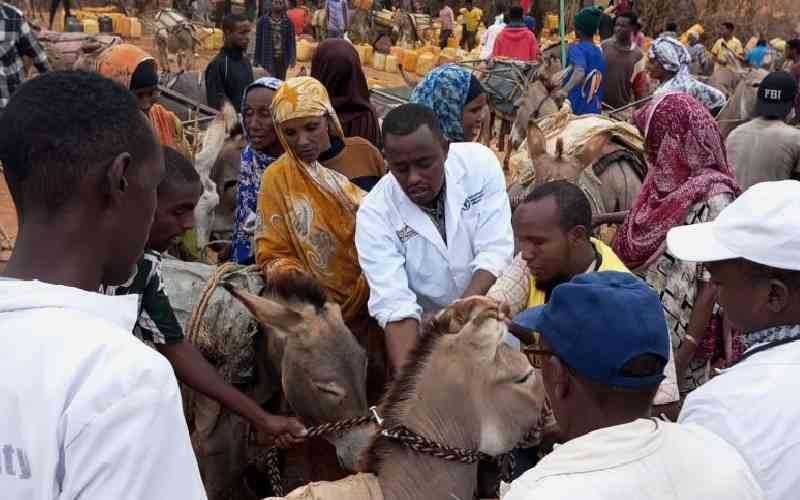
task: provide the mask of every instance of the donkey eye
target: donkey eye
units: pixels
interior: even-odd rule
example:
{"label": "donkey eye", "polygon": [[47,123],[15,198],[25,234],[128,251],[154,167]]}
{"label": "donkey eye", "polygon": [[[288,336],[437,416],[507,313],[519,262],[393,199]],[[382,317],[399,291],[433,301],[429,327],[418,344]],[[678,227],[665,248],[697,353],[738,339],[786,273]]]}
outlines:
{"label": "donkey eye", "polygon": [[519,379],[515,381],[515,384],[524,384],[528,382],[533,374],[533,370],[529,370],[524,376]]}

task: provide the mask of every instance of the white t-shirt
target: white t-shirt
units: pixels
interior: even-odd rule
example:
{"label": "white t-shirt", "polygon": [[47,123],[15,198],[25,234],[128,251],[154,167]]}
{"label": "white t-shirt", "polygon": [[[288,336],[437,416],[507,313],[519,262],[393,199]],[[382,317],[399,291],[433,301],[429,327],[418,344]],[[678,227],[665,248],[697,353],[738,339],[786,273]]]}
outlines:
{"label": "white t-shirt", "polygon": [[131,334],[137,318],[138,296],[111,297],[62,286],[33,282],[0,279],[0,388],[0,498],[12,500],[172,500],[177,499],[204,500],[206,496],[189,439],[176,379],[168,361]]}
{"label": "white t-shirt", "polygon": [[513,482],[503,500],[628,500],[763,500],[763,494],[745,462],[733,448],[715,435],[698,426],[677,424],[651,419],[640,419],[628,424],[598,430],[557,447],[535,467]]}
{"label": "white t-shirt", "polygon": [[736,448],[747,461],[769,500],[797,500],[800,496],[800,399],[800,340],[757,353],[728,369],[690,394],[683,407],[678,421],[700,425],[714,432]]}

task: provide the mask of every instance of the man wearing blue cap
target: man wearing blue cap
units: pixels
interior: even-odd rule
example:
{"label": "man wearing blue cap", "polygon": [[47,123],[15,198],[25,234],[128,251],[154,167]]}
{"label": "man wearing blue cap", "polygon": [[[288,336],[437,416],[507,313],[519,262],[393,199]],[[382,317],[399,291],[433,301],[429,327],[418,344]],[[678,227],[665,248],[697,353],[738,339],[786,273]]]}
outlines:
{"label": "man wearing blue cap", "polygon": [[545,388],[560,426],[563,443],[513,483],[504,500],[545,499],[617,500],[632,499],[730,500],[763,499],[763,495],[747,464],[733,447],[709,431],[694,425],[681,425],[650,418],[651,403],[661,381],[670,350],[663,310],[658,296],[642,281],[628,273],[605,271],[578,275],[570,282],[556,286],[547,305],[529,309],[514,318],[515,326],[533,334],[536,341],[524,350],[535,367],[540,368]]}
{"label": "man wearing blue cap", "polygon": [[747,349],[741,359],[690,395],[686,401],[679,418],[680,422],[700,425],[714,432],[735,447],[747,461],[769,500],[796,500],[800,495],[800,407],[797,400],[800,393],[800,216],[800,182],[792,180],[756,183],[721,212],[713,222],[670,229],[667,238],[668,249],[679,259],[705,264],[718,291],[718,302],[725,310],[727,318],[744,333],[742,339]]}

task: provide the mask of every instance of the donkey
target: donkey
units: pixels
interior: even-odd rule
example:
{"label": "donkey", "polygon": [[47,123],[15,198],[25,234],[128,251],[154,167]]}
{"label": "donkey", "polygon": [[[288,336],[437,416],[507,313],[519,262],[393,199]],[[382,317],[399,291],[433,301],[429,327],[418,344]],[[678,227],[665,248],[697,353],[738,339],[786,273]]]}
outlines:
{"label": "donkey", "polygon": [[169,54],[175,54],[177,59],[177,71],[188,71],[193,69],[197,43],[194,26],[181,14],[177,11],[172,9],[165,9],[158,12],[155,17],[157,25],[155,37],[155,43],[157,47],[160,67],[165,70],[171,69]]}
{"label": "donkey", "polygon": [[767,76],[768,72],[762,69],[751,69],[744,74],[740,79],[735,91],[717,117],[723,139],[725,139],[734,129],[755,117],[755,110],[757,98],[757,90],[763,79]]}
{"label": "donkey", "polygon": [[[483,297],[473,297],[455,303],[443,311],[426,330],[381,404],[382,427],[389,430],[402,425],[416,434],[446,446],[472,450],[495,456],[511,450],[536,423],[544,403],[545,395],[540,377],[523,355],[503,342],[507,329],[499,304]],[[378,435],[366,456],[366,466],[375,474],[362,474],[332,483],[314,483],[289,493],[288,499],[349,500],[452,499],[472,499],[476,489],[477,465],[449,461],[416,452],[382,435]]]}
{"label": "donkey", "polygon": [[202,147],[195,159],[195,168],[200,176],[203,187],[203,193],[194,211],[195,217],[198,249],[202,251],[209,242],[217,207],[220,201],[220,196],[216,184],[211,178],[212,170],[217,160],[232,132],[239,122],[235,110],[231,104],[226,101],[222,109],[209,126],[204,135]]}
{"label": "donkey", "polygon": [[[589,199],[594,215],[628,210],[632,208],[646,174],[646,165],[627,148],[614,142],[609,132],[598,133],[582,145],[571,144],[565,145],[561,137],[548,140],[535,121],[528,124],[526,137],[527,159],[532,165],[533,175],[519,175],[509,188],[512,210],[520,203],[527,192],[539,184],[553,180],[566,179],[580,186]],[[587,120],[589,128],[603,124],[607,119],[590,116],[572,119],[565,115],[561,134],[570,127],[583,126],[578,120]]]}
{"label": "donkey", "polygon": [[[248,309],[266,332],[264,344],[257,356],[262,358],[266,379],[280,381],[281,392],[289,409],[295,412],[308,426],[365,416],[368,412],[366,388],[367,354],[345,324],[338,304],[330,301],[319,284],[306,273],[289,272],[269,275],[263,297],[226,283],[225,288]],[[341,466],[347,470],[355,470],[360,453],[368,447],[371,437],[371,428],[363,427],[338,435],[333,435],[325,438],[334,446]],[[304,476],[301,471],[295,483],[288,486],[296,487],[309,481],[323,478]]]}

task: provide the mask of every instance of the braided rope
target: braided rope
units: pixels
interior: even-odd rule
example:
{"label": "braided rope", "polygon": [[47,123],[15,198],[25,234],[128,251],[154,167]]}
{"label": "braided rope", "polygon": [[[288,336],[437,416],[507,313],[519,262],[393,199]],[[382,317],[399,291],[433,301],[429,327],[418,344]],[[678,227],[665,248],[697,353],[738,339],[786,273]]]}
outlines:
{"label": "braided rope", "polygon": [[187,324],[186,331],[187,339],[194,344],[196,339],[199,334],[202,319],[206,312],[212,295],[215,290],[224,276],[239,267],[237,263],[228,262],[217,268],[212,276],[206,284],[201,294],[200,299],[193,309],[191,316]]}
{"label": "braided rope", "polygon": [[[515,457],[510,453],[503,454],[495,457],[479,451],[454,447],[443,445],[418,434],[404,426],[400,425],[390,429],[381,430],[381,436],[400,443],[407,448],[418,453],[424,454],[447,461],[471,464],[481,461],[494,461],[498,467],[498,476],[500,480],[510,484],[516,464]],[[319,437],[330,434],[338,434],[356,427],[373,423],[381,424],[380,418],[373,412],[370,416],[358,417],[308,428],[308,438]],[[284,492],[279,461],[279,449],[273,446],[268,449],[266,457],[266,471],[272,490],[273,496],[282,497]]]}

